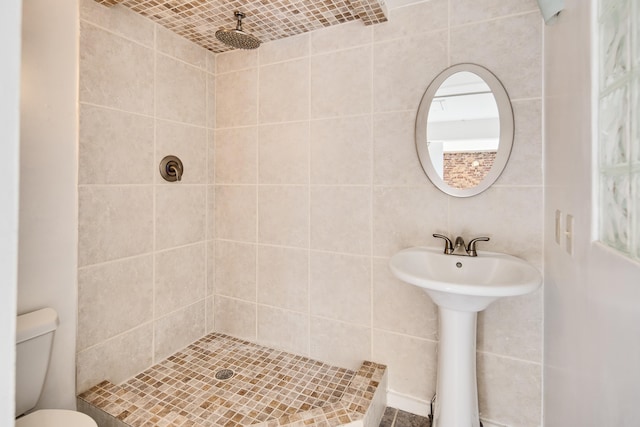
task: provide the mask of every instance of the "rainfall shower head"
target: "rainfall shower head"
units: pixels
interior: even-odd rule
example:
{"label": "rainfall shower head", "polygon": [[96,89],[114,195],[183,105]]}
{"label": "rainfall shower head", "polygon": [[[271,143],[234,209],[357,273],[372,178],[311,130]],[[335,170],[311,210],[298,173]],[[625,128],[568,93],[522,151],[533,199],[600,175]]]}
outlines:
{"label": "rainfall shower head", "polygon": [[252,35],[244,32],[242,29],[242,20],[245,16],[243,12],[236,11],[234,14],[237,20],[236,28],[231,30],[223,29],[216,31],[215,36],[217,39],[225,44],[235,48],[244,49],[255,49],[259,47],[261,43],[259,39]]}

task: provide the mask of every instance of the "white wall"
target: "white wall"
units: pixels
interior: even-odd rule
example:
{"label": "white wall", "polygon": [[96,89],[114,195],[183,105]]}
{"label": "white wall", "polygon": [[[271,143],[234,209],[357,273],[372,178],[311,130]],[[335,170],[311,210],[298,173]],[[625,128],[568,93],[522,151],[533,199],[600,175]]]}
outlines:
{"label": "white wall", "polygon": [[60,318],[60,325],[56,333],[51,363],[46,384],[39,406],[53,408],[75,408],[75,351],[77,291],[77,149],[78,11],[77,0],[59,0],[54,7],[47,0],[27,0],[23,8],[23,39],[22,60],[20,165],[21,169],[19,253],[18,314],[49,306],[57,310]]}
{"label": "white wall", "polygon": [[3,178],[0,182],[0,276],[3,280],[0,284],[0,425],[12,425],[14,414],[14,390],[15,328],[17,268],[18,191],[19,165],[18,157],[19,139],[19,121],[20,41],[20,14],[21,0],[5,0],[0,5],[0,38],[3,42],[0,46],[0,55],[3,59],[3,65],[0,69],[0,139],[0,157],[3,163]]}
{"label": "white wall", "polygon": [[[590,52],[590,39],[593,32],[590,23],[590,2],[582,0],[566,0],[566,8],[555,24],[545,27],[545,178],[546,182],[545,201],[545,330],[544,385],[545,425],[549,427],[562,426],[636,426],[640,417],[640,407],[637,403],[640,387],[640,266],[592,241],[591,228],[592,219],[591,208],[592,194],[591,175],[592,134]],[[575,216],[574,255],[567,255],[564,245],[556,244],[554,238],[555,209]]]}

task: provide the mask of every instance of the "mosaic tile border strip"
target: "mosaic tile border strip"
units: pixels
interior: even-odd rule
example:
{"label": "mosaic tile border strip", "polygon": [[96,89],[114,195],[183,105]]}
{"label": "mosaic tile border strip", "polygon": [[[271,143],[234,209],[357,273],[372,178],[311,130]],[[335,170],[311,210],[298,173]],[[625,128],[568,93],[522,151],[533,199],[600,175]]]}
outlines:
{"label": "mosaic tile border strip", "polygon": [[[213,333],[202,338],[184,349],[119,386],[105,381],[78,396],[79,408],[98,419],[108,419],[100,425],[119,426],[238,426],[251,425],[263,427],[318,425],[337,426],[364,419],[373,402],[386,392],[386,366],[365,361],[357,372],[335,367],[307,358],[268,348],[221,334]],[[222,365],[235,367],[235,380],[219,381],[214,378]],[[376,391],[381,384],[383,389],[376,395]]]}
{"label": "mosaic tile border strip", "polygon": [[246,17],[243,22],[244,30],[264,42],[280,39],[326,27],[360,19],[366,26],[387,21],[387,10],[384,0],[324,0],[320,1],[306,0],[250,0],[246,1],[232,0],[94,0],[98,3],[108,7],[126,7],[154,21],[181,36],[215,53],[219,53],[233,49],[214,38],[215,32],[222,28],[235,28],[234,12],[238,10],[245,13]]}

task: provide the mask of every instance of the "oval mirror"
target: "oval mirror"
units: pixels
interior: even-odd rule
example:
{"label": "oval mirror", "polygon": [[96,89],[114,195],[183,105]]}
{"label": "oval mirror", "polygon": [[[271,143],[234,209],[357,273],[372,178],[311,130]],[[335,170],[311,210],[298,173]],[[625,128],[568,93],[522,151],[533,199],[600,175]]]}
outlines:
{"label": "oval mirror", "polygon": [[417,152],[421,165],[429,179],[442,191],[450,195],[460,197],[468,197],[481,193],[492,185],[503,171],[509,158],[513,142],[514,130],[513,112],[507,92],[495,75],[485,68],[474,64],[457,64],[443,71],[432,81],[422,98],[417,114],[415,136]]}

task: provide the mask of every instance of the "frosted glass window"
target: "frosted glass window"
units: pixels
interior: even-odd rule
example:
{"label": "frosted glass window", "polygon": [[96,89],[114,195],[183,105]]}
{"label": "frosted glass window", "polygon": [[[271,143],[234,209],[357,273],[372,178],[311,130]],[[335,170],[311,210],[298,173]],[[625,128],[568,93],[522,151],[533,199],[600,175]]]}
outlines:
{"label": "frosted glass window", "polygon": [[599,39],[599,101],[598,143],[599,190],[599,237],[602,242],[633,258],[640,260],[640,0],[599,0],[598,7]]}

